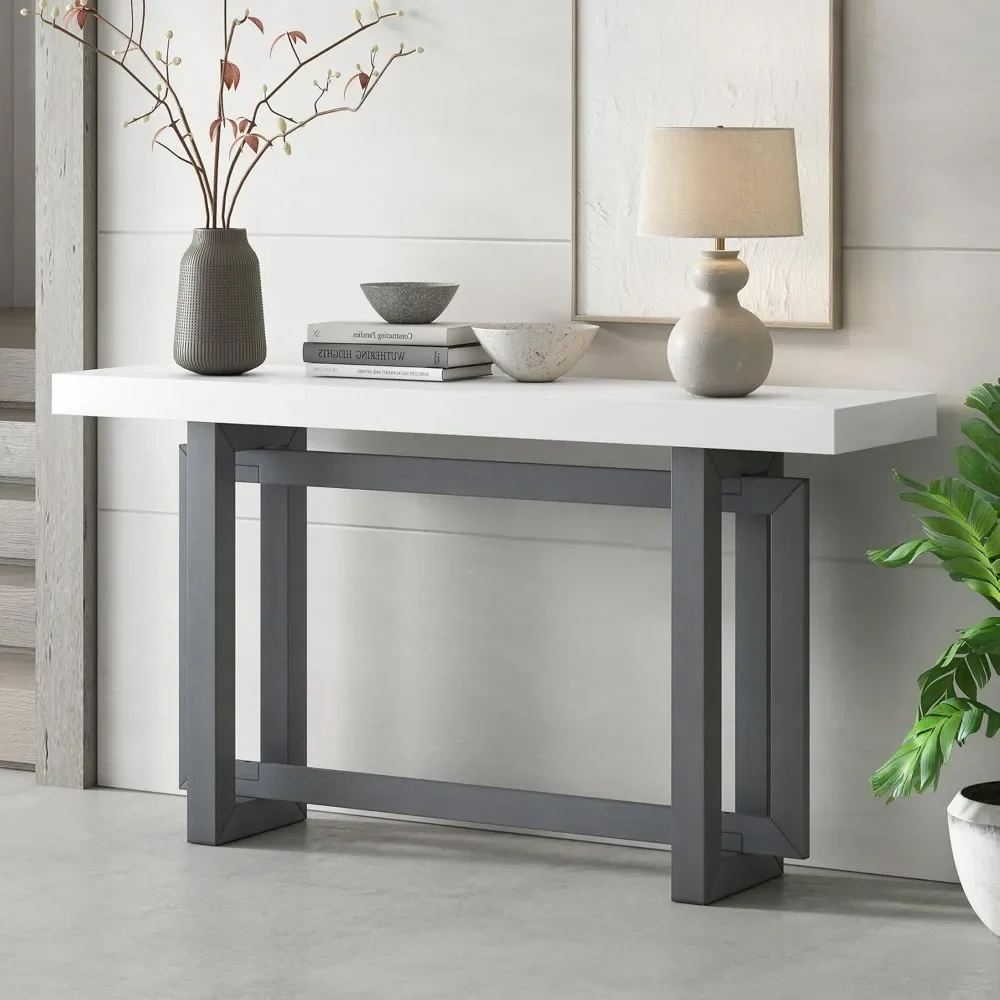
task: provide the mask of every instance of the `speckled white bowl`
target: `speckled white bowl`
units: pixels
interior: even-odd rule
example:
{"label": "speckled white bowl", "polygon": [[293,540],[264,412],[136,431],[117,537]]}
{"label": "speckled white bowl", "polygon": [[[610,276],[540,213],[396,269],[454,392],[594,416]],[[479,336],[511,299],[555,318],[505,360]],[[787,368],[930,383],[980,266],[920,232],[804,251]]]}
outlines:
{"label": "speckled white bowl", "polygon": [[488,326],[474,326],[473,329],[480,343],[500,370],[515,380],[526,382],[551,382],[564,375],[574,367],[590,346],[599,328],[595,325],[582,323],[517,323]]}

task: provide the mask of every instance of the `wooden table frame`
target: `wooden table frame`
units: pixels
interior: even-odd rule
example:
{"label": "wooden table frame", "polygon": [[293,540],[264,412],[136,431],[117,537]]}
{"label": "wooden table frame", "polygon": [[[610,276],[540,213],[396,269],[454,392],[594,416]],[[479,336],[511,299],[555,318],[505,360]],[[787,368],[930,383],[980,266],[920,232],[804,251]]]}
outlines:
{"label": "wooden table frame", "polygon": [[[782,455],[675,447],[670,471],[332,453],[307,450],[305,429],[189,422],[187,446],[181,449],[181,785],[187,789],[188,841],[217,846],[305,819],[307,803],[378,812],[672,845],[672,899],[704,905],[782,874],[783,859],[809,856],[809,481],[784,477]],[[370,490],[672,509],[672,805],[668,806],[314,768],[306,761],[306,487]],[[235,485],[238,481],[261,485],[261,760],[235,758]],[[736,810],[722,811],[721,513],[736,514]]]}

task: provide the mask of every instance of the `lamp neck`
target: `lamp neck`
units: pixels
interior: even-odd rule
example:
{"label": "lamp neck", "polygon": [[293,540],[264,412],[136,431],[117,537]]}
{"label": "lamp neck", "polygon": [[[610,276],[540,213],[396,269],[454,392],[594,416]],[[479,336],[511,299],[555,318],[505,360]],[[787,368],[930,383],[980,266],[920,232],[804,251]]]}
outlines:
{"label": "lamp neck", "polygon": [[715,240],[715,245],[714,249],[717,251],[726,251],[726,242],[724,237],[716,237]]}
{"label": "lamp neck", "polygon": [[737,293],[745,287],[749,278],[749,272],[745,263],[739,259],[739,252],[735,250],[718,251],[714,250],[706,250],[702,254],[694,270],[694,285],[707,294],[711,304],[720,308],[727,305],[738,305]]}

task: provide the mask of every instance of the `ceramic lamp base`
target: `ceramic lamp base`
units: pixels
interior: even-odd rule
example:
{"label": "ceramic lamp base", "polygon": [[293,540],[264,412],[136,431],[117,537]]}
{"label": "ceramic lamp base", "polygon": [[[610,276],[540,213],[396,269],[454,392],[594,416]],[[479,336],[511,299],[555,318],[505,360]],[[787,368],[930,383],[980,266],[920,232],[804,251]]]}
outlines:
{"label": "ceramic lamp base", "polygon": [[667,348],[669,365],[676,381],[690,394],[709,397],[744,397],[761,386],[768,376],[773,358],[773,345],[769,331],[755,315],[740,305],[738,295],[749,279],[749,270],[736,251],[715,250],[704,252],[695,274],[695,285],[708,296],[708,303],[692,311],[676,324],[670,335]]}

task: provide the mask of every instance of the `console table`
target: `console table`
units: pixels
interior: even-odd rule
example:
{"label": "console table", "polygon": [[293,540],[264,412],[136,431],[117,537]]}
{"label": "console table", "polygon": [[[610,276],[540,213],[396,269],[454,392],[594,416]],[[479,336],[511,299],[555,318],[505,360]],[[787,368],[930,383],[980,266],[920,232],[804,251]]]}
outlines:
{"label": "console table", "polygon": [[[784,858],[805,858],[809,851],[809,483],[783,474],[784,454],[837,455],[936,435],[936,402],[931,394],[766,386],[745,400],[690,397],[673,383],[569,378],[550,384],[520,384],[498,377],[440,385],[308,378],[296,367],[267,366],[239,378],[206,378],[163,366],[116,368],[53,376],[52,412],[93,417],[183,420],[189,427],[181,458],[181,780],[187,791],[188,841],[215,846],[303,820],[306,802],[377,812],[672,845],[672,899],[702,905],[782,874]],[[508,498],[672,509],[672,804],[668,806],[313,768],[306,762],[306,487]],[[672,449],[671,471],[308,451],[305,431],[309,428],[460,437],[638,445]],[[261,760],[235,759],[235,486],[237,480],[261,484]],[[721,808],[721,513],[736,516],[736,809]]]}

